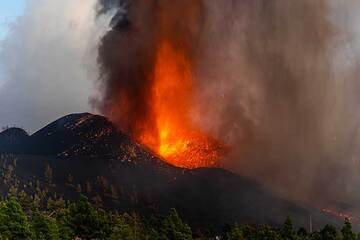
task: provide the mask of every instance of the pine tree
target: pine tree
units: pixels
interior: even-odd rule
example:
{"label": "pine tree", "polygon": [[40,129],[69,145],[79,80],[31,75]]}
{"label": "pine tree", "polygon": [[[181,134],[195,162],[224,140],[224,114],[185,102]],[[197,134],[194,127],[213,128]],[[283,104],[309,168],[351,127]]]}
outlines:
{"label": "pine tree", "polygon": [[127,223],[126,219],[123,215],[119,215],[117,214],[113,217],[114,222],[111,232],[112,232],[110,236],[110,240],[116,240],[120,239],[125,240],[137,240],[136,231],[134,227],[133,227],[128,223]]}
{"label": "pine tree", "polygon": [[293,226],[293,225],[292,221],[290,217],[287,217],[283,225],[282,232],[281,230],[281,235],[284,240],[295,240],[297,239],[297,235]]}
{"label": "pine tree", "polygon": [[256,238],[259,239],[273,240],[277,240],[281,239],[280,236],[280,234],[270,227],[265,225],[260,227],[257,230]]}
{"label": "pine tree", "polygon": [[352,226],[350,221],[347,217],[344,222],[344,225],[342,229],[341,228],[342,237],[343,235],[343,240],[354,240],[356,239],[356,235],[354,234],[352,230]]}
{"label": "pine tree", "polygon": [[22,239],[30,239],[31,235],[30,227],[26,216],[21,206],[14,197],[4,201],[0,203],[0,232],[1,236],[5,239],[11,240]]}
{"label": "pine tree", "polygon": [[38,212],[37,212],[33,214],[32,219],[32,223],[31,228],[35,239],[57,240],[61,239],[60,238],[60,234],[59,229],[57,225],[56,220],[50,217],[44,215]]}
{"label": "pine tree", "polygon": [[70,220],[70,226],[74,231],[75,235],[81,238],[88,239],[104,239],[110,235],[111,229],[109,216],[105,212],[101,210],[96,209],[91,205],[86,197],[81,196],[80,200],[76,203],[72,204],[69,208]]}
{"label": "pine tree", "polygon": [[193,239],[192,237],[192,233],[191,229],[187,224],[183,223],[177,212],[173,207],[170,211],[169,215],[163,220],[162,225],[162,230],[161,228],[162,233],[167,239],[178,240],[189,240]]}
{"label": "pine tree", "polygon": [[72,240],[75,238],[75,234],[73,229],[72,227],[72,223],[69,209],[64,206],[63,208],[62,205],[56,205],[54,210],[56,210],[55,217],[56,215],[56,219],[58,226],[60,235],[62,240]]}
{"label": "pine tree", "polygon": [[334,240],[339,239],[339,237],[338,235],[335,227],[327,224],[320,232],[320,236],[322,240]]}
{"label": "pine tree", "polygon": [[92,187],[90,182],[88,180],[86,183],[86,192],[90,194],[92,191]]}
{"label": "pine tree", "polygon": [[44,175],[46,180],[48,184],[51,184],[53,180],[53,171],[51,167],[49,167],[51,166],[47,164],[45,168]]}
{"label": "pine tree", "polygon": [[243,232],[241,227],[237,226],[236,226],[231,229],[231,231],[226,235],[228,236],[226,236],[228,240],[241,240],[245,239],[244,236]]}

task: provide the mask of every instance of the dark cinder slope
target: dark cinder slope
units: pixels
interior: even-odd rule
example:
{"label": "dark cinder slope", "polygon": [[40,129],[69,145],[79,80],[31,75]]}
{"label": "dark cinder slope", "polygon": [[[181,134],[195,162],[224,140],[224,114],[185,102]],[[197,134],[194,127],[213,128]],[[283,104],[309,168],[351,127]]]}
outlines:
{"label": "dark cinder slope", "polygon": [[[0,162],[4,176],[9,166],[15,169],[16,180],[23,184],[17,184],[27,192],[34,192],[34,184],[28,183],[39,183],[46,191],[48,197],[63,197],[69,199],[77,198],[80,193],[86,195],[95,202],[107,208],[128,211],[136,210],[144,214],[157,213],[161,214],[168,212],[170,208],[175,207],[186,220],[194,227],[220,228],[227,223],[267,223],[275,225],[281,224],[287,215],[292,215],[298,225],[307,226],[309,211],[291,202],[284,200],[265,190],[254,181],[221,169],[201,169],[189,170],[174,167],[166,163],[140,145],[131,141],[128,137],[117,130],[111,122],[101,116],[86,113],[68,115],[52,123],[30,136],[20,134],[14,143],[6,140],[7,132],[0,134]],[[315,226],[329,220],[324,218],[320,213],[312,211]],[[4,194],[9,186],[9,182],[0,185],[0,189]],[[9,150],[13,151],[11,156]]]}
{"label": "dark cinder slope", "polygon": [[28,133],[24,130],[20,128],[12,127],[14,128],[9,128],[0,133],[0,153],[15,153],[21,149],[22,149],[23,144],[27,141],[29,137]]}

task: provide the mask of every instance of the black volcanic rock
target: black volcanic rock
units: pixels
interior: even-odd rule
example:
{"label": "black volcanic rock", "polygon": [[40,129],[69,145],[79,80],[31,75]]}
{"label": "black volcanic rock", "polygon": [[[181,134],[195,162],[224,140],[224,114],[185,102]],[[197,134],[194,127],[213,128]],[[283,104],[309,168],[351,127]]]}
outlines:
{"label": "black volcanic rock", "polygon": [[20,128],[12,127],[14,128],[9,128],[0,133],[0,153],[15,153],[21,149],[23,144],[27,141],[29,137],[28,133],[24,130]]}
{"label": "black volcanic rock", "polygon": [[126,136],[117,131],[115,127],[105,117],[94,115],[87,113],[81,114],[72,114],[64,117],[50,124],[32,135],[28,144],[24,149],[24,153],[28,154],[49,155],[70,155],[74,156],[83,155],[87,156],[94,155],[108,154],[117,150],[114,147],[117,142],[123,142],[127,140]]}
{"label": "black volcanic rock", "polygon": [[[104,207],[124,211],[130,211],[135,210],[143,214],[158,213],[166,213],[174,206],[193,227],[203,227],[220,229],[225,223],[267,223],[279,226],[288,215],[292,216],[297,224],[305,226],[308,220],[309,210],[287,201],[264,189],[256,182],[222,169],[210,169],[204,168],[191,170],[174,167],[164,162],[141,145],[134,142],[127,136],[117,130],[113,124],[103,117],[86,113],[68,115],[52,123],[30,136],[24,134],[15,141],[5,141],[7,133],[0,133],[0,166],[7,166],[16,161],[15,175],[20,183],[38,182],[48,190],[49,197],[61,196],[67,199],[77,198],[81,192],[97,203],[101,198],[101,203]],[[313,216],[314,225],[324,222],[324,216],[314,211]],[[53,174],[50,185],[44,170],[51,167]],[[9,158],[1,149],[12,149],[14,155]],[[34,192],[28,184],[18,184],[28,192]],[[5,192],[7,188],[5,184],[0,184],[0,191]]]}

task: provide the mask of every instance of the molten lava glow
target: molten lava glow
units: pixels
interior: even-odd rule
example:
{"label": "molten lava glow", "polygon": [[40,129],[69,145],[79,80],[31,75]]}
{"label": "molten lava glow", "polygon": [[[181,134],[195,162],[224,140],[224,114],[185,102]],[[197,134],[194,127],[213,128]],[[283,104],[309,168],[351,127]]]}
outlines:
{"label": "molten lava glow", "polygon": [[152,110],[154,119],[155,126],[150,127],[144,127],[139,140],[170,163],[176,166],[189,168],[217,166],[222,153],[223,148],[220,143],[197,129],[192,122],[190,118],[190,114],[193,94],[193,77],[191,69],[191,65],[186,55],[180,48],[176,48],[166,41],[164,41],[158,46],[153,75],[153,83],[151,91]]}
{"label": "molten lava glow", "polygon": [[322,208],[321,211],[326,214],[333,216],[340,219],[349,219],[352,223],[356,223],[358,225],[360,224],[360,220],[359,217],[354,216],[348,213],[343,213],[335,210],[324,208]]}

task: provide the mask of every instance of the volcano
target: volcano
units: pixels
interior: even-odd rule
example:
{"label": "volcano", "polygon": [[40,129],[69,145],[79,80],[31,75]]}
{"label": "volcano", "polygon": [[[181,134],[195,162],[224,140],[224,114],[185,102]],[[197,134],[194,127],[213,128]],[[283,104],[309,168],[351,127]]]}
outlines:
{"label": "volcano", "polygon": [[312,213],[314,225],[338,221],[324,216],[320,211],[304,207],[285,200],[265,189],[255,181],[218,168],[201,168],[191,169],[176,167],[166,162],[150,149],[134,141],[128,136],[117,130],[114,124],[104,117],[87,113],[68,115],[53,122],[30,136],[25,131],[18,129],[8,129],[0,134],[0,155],[2,177],[0,190],[3,195],[9,190],[11,181],[15,182],[20,191],[34,192],[35,185],[47,189],[46,194],[48,198],[76,199],[82,193],[91,199],[106,208],[122,211],[137,211],[143,214],[159,214],[166,213],[171,208],[175,207],[189,224],[195,228],[209,228],[220,229],[225,223],[248,223],[280,225],[288,214],[293,217],[297,225],[307,226],[308,218]]}

